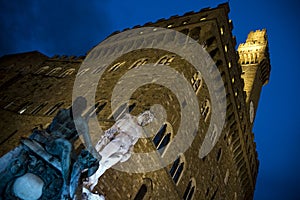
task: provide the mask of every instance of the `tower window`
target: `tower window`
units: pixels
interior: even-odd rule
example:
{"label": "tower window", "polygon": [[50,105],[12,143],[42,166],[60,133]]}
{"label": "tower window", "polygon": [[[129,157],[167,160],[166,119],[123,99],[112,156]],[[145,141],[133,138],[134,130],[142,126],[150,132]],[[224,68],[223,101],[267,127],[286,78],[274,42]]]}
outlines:
{"label": "tower window", "polygon": [[186,200],[192,200],[194,195],[196,184],[195,185],[195,180],[193,177],[189,182],[187,187],[184,193],[183,199]]}
{"label": "tower window", "polygon": [[182,155],[178,157],[174,162],[170,170],[170,174],[172,178],[175,183],[176,184],[177,184],[184,170],[184,159]]}

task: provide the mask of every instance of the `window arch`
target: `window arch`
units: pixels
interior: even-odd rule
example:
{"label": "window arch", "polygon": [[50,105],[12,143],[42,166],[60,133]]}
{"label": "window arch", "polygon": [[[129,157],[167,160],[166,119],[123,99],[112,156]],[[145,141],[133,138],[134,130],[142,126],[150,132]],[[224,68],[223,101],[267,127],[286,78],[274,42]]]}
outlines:
{"label": "window arch", "polygon": [[45,115],[49,115],[48,116],[53,114],[65,103],[62,102],[60,102],[56,104],[49,109],[45,114]]}
{"label": "window arch", "polygon": [[207,98],[204,103],[203,103],[201,108],[200,111],[201,115],[204,117],[204,121],[207,122],[209,115],[211,111],[211,109],[210,102]]}
{"label": "window arch", "polygon": [[31,114],[34,115],[39,113],[39,112],[49,103],[46,102],[42,103],[36,107],[36,108],[31,111]]}
{"label": "window arch", "polygon": [[78,71],[77,76],[81,76],[85,74],[85,73],[89,71],[89,68],[84,68],[86,69],[82,69],[79,73]]}
{"label": "window arch", "polygon": [[156,147],[156,148],[161,155],[163,154],[169,143],[171,139],[173,130],[172,129],[171,125],[168,123],[166,123],[162,125],[162,126],[155,136],[154,135],[153,142]]}
{"label": "window arch", "polygon": [[20,115],[25,113],[28,108],[32,105],[32,102],[27,102],[22,105],[21,106],[17,112],[19,113],[17,114],[21,114]]}
{"label": "window arch", "polygon": [[145,65],[148,61],[148,59],[146,58],[142,58],[138,60],[133,63],[128,69],[132,69],[137,67],[140,66]]}
{"label": "window arch", "polygon": [[109,72],[116,71],[121,67],[124,66],[125,62],[126,61],[122,62],[119,62],[115,64],[108,70]]}
{"label": "window arch", "polygon": [[84,116],[86,119],[89,118],[93,117],[97,115],[103,110],[107,103],[106,101],[98,101],[95,105],[90,107],[85,113]]}
{"label": "window arch", "polygon": [[74,68],[69,68],[71,69],[68,69],[62,73],[59,77],[65,77],[73,74],[75,70]]}
{"label": "window arch", "polygon": [[181,178],[182,175],[184,170],[185,170],[185,159],[183,155],[180,155],[174,162],[169,172],[172,178],[176,185],[178,183],[180,178]]}
{"label": "window arch", "polygon": [[36,74],[41,74],[45,72],[45,71],[49,69],[49,66],[45,66],[43,67],[42,67],[36,71]]}
{"label": "window arch", "polygon": [[200,72],[198,70],[193,76],[191,79],[191,83],[193,88],[196,93],[196,95],[199,91],[202,85],[202,76]]}
{"label": "window arch", "polygon": [[58,72],[62,70],[62,68],[61,67],[57,67],[53,69],[49,72],[45,74],[48,76],[52,76],[56,74]]}
{"label": "window arch", "polygon": [[192,178],[189,182],[187,187],[185,191],[183,196],[183,200],[191,200],[193,199],[196,188],[196,182],[194,178]]}
{"label": "window arch", "polygon": [[166,65],[170,65],[170,64],[175,58],[175,56],[173,55],[166,55],[162,57],[157,61],[156,65],[159,64]]}
{"label": "window arch", "polygon": [[129,103],[124,103],[116,109],[108,118],[108,119],[113,120],[113,119],[117,120],[123,117],[126,112],[127,108],[128,109],[128,113],[131,113],[134,108],[135,108],[136,104],[137,103],[133,103],[127,104]]}

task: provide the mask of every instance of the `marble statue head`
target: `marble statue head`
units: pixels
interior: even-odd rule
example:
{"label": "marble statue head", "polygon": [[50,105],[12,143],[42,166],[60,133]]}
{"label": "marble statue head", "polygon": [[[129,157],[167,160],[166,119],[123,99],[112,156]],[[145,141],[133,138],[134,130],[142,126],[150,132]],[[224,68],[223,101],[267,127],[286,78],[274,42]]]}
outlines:
{"label": "marble statue head", "polygon": [[137,120],[137,121],[140,126],[144,126],[150,123],[154,120],[154,115],[151,111],[147,110],[149,111],[146,111],[138,115]]}

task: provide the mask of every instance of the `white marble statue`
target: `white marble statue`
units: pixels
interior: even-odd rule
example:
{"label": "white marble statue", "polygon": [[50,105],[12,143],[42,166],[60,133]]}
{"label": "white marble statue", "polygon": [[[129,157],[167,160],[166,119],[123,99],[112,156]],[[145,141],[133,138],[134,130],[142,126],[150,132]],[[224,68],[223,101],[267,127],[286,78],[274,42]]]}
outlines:
{"label": "white marble statue", "polygon": [[111,128],[105,131],[104,135],[98,142],[95,148],[103,158],[99,162],[99,167],[97,171],[93,175],[89,177],[87,182],[83,184],[91,190],[97,185],[99,179],[105,171],[113,166],[119,162],[123,162],[127,161],[130,157],[134,146],[140,137],[144,137],[144,133],[143,126],[144,126],[150,123],[154,120],[154,115],[149,111],[145,111],[137,116],[133,116],[129,114],[125,114],[125,116],[117,121]]}

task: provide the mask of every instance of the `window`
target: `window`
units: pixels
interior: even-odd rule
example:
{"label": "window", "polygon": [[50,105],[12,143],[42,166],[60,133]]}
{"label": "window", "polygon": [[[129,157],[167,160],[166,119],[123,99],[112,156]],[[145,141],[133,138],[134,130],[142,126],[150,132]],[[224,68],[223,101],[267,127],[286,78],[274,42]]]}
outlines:
{"label": "window", "polygon": [[49,69],[49,66],[45,66],[43,67],[42,67],[36,71],[36,74],[41,74],[45,72],[45,71]]}
{"label": "window", "polygon": [[182,155],[178,157],[174,162],[170,170],[170,174],[172,178],[175,183],[176,184],[177,184],[184,170],[184,162],[185,164],[184,160],[183,155]]}
{"label": "window", "polygon": [[197,41],[199,40],[200,36],[200,32],[201,28],[199,27],[195,27],[197,28],[193,28],[190,32],[190,37]]}
{"label": "window", "polygon": [[86,68],[84,69],[83,69],[79,72],[77,74],[78,77],[83,75],[90,70],[88,69],[90,68]]}
{"label": "window", "polygon": [[196,188],[195,180],[193,177],[189,182],[187,187],[184,193],[183,199],[186,200],[192,200],[195,192],[195,186]]}
{"label": "window", "polygon": [[95,116],[99,114],[103,109],[106,105],[108,103],[104,102],[97,102],[95,105],[88,109],[88,111],[84,114],[85,118],[90,118]]}
{"label": "window", "polygon": [[45,75],[49,76],[53,76],[58,72],[62,70],[62,68],[60,67],[58,67],[53,69]]}
{"label": "window", "polygon": [[147,188],[146,184],[142,184],[142,185],[139,190],[134,199],[135,200],[140,200],[144,199],[145,196],[147,192]]}
{"label": "window", "polygon": [[140,59],[133,63],[128,69],[132,69],[137,67],[140,66],[145,65],[148,61],[148,59],[147,58],[143,58],[141,59]]}
{"label": "window", "polygon": [[168,125],[166,124],[164,124],[157,133],[153,139],[153,142],[156,147],[156,148],[161,155],[163,154],[165,150],[171,139],[171,132],[168,132],[167,130]]}
{"label": "window", "polygon": [[204,118],[205,122],[207,122],[211,109],[210,108],[210,104],[209,100],[206,99],[204,103],[203,102],[201,109],[200,107],[200,112],[201,114]]}
{"label": "window", "polygon": [[130,114],[136,105],[137,104],[133,103],[128,106],[127,107],[127,103],[125,103],[123,104],[108,117],[108,119],[113,120],[113,119],[117,120],[123,117],[126,112],[127,108],[128,110],[128,114],[129,112]]}
{"label": "window", "polygon": [[49,115],[48,116],[53,114],[65,103],[61,102],[56,104],[46,112],[45,115]]}
{"label": "window", "polygon": [[124,62],[120,62],[115,64],[107,71],[111,72],[112,71],[116,71],[122,66],[126,63]]}
{"label": "window", "polygon": [[69,68],[71,69],[68,69],[65,71],[60,75],[58,76],[61,77],[65,77],[70,75],[74,73],[75,69],[73,68]]}
{"label": "window", "polygon": [[159,64],[166,65],[170,65],[170,64],[175,58],[175,56],[167,55],[166,55],[162,57],[157,61],[156,65]]}
{"label": "window", "polygon": [[222,35],[224,34],[224,30],[222,26],[220,29],[221,36]]}
{"label": "window", "polygon": [[193,88],[196,93],[196,95],[199,91],[202,85],[202,77],[200,72],[199,71],[195,73],[191,79],[191,83]]}
{"label": "window", "polygon": [[31,115],[32,113],[34,115],[39,113],[48,103],[43,103],[41,104],[37,107],[31,111]]}
{"label": "window", "polygon": [[138,200],[149,199],[152,197],[150,197],[152,193],[153,189],[153,184],[151,179],[149,178],[143,178],[143,180],[142,184],[140,188],[136,194],[134,198],[134,200]]}
{"label": "window", "polygon": [[19,107],[21,108],[17,111],[18,113],[19,114],[23,114],[28,108],[29,107],[32,105],[32,102],[27,102],[25,103]]}

